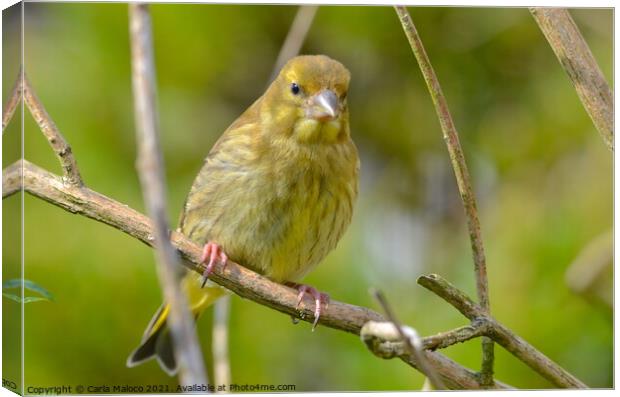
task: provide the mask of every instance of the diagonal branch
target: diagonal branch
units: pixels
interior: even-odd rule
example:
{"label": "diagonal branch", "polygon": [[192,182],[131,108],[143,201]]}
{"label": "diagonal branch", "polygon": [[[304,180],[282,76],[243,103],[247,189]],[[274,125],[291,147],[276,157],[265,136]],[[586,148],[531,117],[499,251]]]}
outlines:
{"label": "diagonal branch", "polygon": [[[585,384],[550,359],[519,336],[490,316],[478,305],[464,293],[438,275],[431,274],[419,277],[418,283],[433,292],[453,306],[471,321],[470,325],[423,338],[422,341],[427,359],[433,361],[429,356],[430,350],[442,348],[481,336],[486,336],[491,338],[524,363],[555,385],[562,388],[588,388]],[[390,323],[370,321],[361,329],[361,337],[371,351],[376,355],[383,358],[399,357],[413,366],[417,358],[404,343],[400,333]],[[493,387],[505,388],[510,386],[494,381]],[[433,363],[434,369],[437,370],[437,364]]]}
{"label": "diagonal branch", "polygon": [[515,356],[558,387],[569,388],[588,388],[585,384],[561,367],[535,348],[492,317],[480,306],[475,303],[464,293],[438,275],[433,274],[419,277],[418,281],[419,284],[433,292],[453,306],[466,317],[471,320],[474,327],[489,327],[483,332]]}
{"label": "diagonal branch", "polygon": [[61,165],[63,172],[63,180],[68,184],[74,186],[82,186],[83,182],[75,159],[70,146],[48,113],[32,88],[28,79],[24,72],[23,79],[23,95],[25,104],[27,105],[33,117],[55,153]]}
{"label": "diagonal branch", "polygon": [[[459,137],[438,79],[431,64],[416,28],[405,6],[396,6],[395,8],[414,54],[416,58],[432,98],[439,120],[456,178],[458,187],[465,210],[473,254],[478,298],[481,306],[488,314],[490,310],[486,262],[481,234],[476,201],[464,155],[460,144]],[[483,353],[481,374],[483,384],[490,385],[493,379],[493,368],[494,354],[492,340],[483,337],[482,346]]]}
{"label": "diagonal branch", "polygon": [[4,132],[5,128],[9,123],[13,116],[16,109],[22,98],[23,85],[22,84],[23,78],[22,74],[23,70],[20,66],[19,72],[8,100],[5,105],[2,115],[2,131]]}
{"label": "diagonal branch", "polygon": [[[20,176],[23,169],[24,190],[30,194],[75,214],[79,214],[111,226],[152,247],[154,243],[152,223],[150,219],[127,206],[83,186],[71,186],[64,183],[60,177],[40,168],[25,160],[20,160],[3,170],[3,198],[10,197],[9,193],[18,191],[22,179]],[[211,280],[227,288],[242,297],[281,312],[311,323],[314,321],[314,302],[307,296],[297,308],[297,291],[272,281],[230,260],[224,270],[218,263],[210,276]],[[331,300],[330,304],[320,316],[319,323],[324,326],[359,335],[364,324],[370,321],[385,321],[383,317],[370,309]],[[476,373],[454,362],[438,352],[426,351],[425,355],[449,389],[477,389],[481,387]],[[202,252],[200,247],[180,233],[171,232],[170,236],[172,244],[184,260],[183,265],[189,269],[202,274],[206,268],[200,259]],[[417,369],[415,359],[403,356],[402,360]],[[495,387],[507,387],[497,381]]]}
{"label": "diagonal branch", "polygon": [[174,345],[174,354],[179,368],[180,382],[185,385],[208,384],[200,347],[186,296],[181,289],[180,280],[182,273],[177,254],[170,243],[168,232],[169,228],[167,219],[163,160],[159,140],[159,131],[156,101],[156,85],[151,23],[148,5],[140,3],[130,3],[129,11],[132,75],[138,155],[136,164],[147,210],[153,221],[159,278],[165,300],[170,308],[168,323]]}
{"label": "diagonal branch", "polygon": [[478,322],[474,321],[472,325],[463,326],[452,330],[425,337],[423,341],[425,349],[433,350],[438,349],[442,349],[452,345],[470,340],[474,338],[486,335],[488,332],[488,324],[485,322]]}
{"label": "diagonal branch", "polygon": [[539,26],[554,52],[564,70],[573,84],[582,103],[608,148],[613,151],[614,141],[613,133],[614,107],[612,92],[600,68],[589,47],[567,9],[559,8],[530,8],[530,12]]}
{"label": "diagonal branch", "polygon": [[[152,222],[149,218],[123,204],[85,187],[66,186],[61,178],[25,160],[20,160],[3,170],[3,193],[14,191],[20,182],[19,173],[23,166],[24,191],[73,213],[82,215],[114,227],[152,247],[154,246]],[[274,282],[248,269],[229,260],[227,265],[223,270],[218,263],[209,279],[227,288],[242,297],[311,323],[314,319],[314,301],[306,296],[297,310],[297,292],[290,288]],[[329,306],[320,316],[319,323],[328,327],[357,334],[365,322],[372,320],[380,321],[384,320],[381,315],[369,309],[331,300]],[[170,236],[172,244],[184,260],[182,264],[190,270],[203,274],[206,266],[200,261],[202,249],[182,234],[177,232],[171,232]],[[3,198],[9,197],[6,193]]]}
{"label": "diagonal branch", "polygon": [[[406,363],[424,373],[420,368],[419,358],[409,350],[397,329],[392,322],[368,321],[360,331],[360,337],[372,353],[381,358],[388,359],[398,357]],[[479,389],[483,387],[479,381],[479,375],[469,369],[465,369],[455,362],[432,350],[428,346],[438,343],[438,338],[437,336],[422,338],[421,342],[426,350],[423,352],[424,358],[448,389]],[[514,387],[496,380],[490,387],[500,389],[513,389]]]}

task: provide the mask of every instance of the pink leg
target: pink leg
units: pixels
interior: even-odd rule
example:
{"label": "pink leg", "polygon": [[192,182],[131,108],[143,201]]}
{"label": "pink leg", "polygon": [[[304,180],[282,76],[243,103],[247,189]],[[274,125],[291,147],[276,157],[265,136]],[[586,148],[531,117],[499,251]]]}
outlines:
{"label": "pink leg", "polygon": [[312,329],[314,331],[318,323],[320,316],[322,312],[322,307],[323,305],[325,310],[329,307],[330,298],[328,294],[319,291],[313,287],[307,285],[290,282],[285,284],[299,290],[296,306],[298,309],[303,299],[304,295],[309,294],[314,300],[315,305],[314,318]]}
{"label": "pink leg", "polygon": [[[208,242],[204,245],[201,258],[201,262],[208,264],[203,274],[204,279],[201,288],[205,285],[207,281],[209,276],[213,271],[216,261],[219,256],[219,260],[223,267],[226,267],[228,259],[227,255],[223,251],[221,247],[215,242]],[[209,261],[207,263],[207,258]]]}

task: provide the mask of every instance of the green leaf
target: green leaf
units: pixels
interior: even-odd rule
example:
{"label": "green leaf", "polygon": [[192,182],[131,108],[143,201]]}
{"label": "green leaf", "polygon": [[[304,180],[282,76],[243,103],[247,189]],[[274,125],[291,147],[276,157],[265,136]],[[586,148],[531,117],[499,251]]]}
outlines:
{"label": "green leaf", "polygon": [[19,303],[21,303],[21,297],[18,296],[10,293],[4,292],[3,291],[3,296]]}
{"label": "green leaf", "polygon": [[24,287],[29,290],[39,293],[41,296],[47,300],[53,301],[54,299],[53,295],[47,290],[41,286],[29,280],[24,280]]}
{"label": "green leaf", "polygon": [[26,303],[34,302],[39,301],[48,301],[50,300],[43,297],[29,296],[24,298],[23,302]]}
{"label": "green leaf", "polygon": [[2,287],[3,291],[5,289],[16,288],[21,286],[21,279],[13,279],[3,282]]}
{"label": "green leaf", "polygon": [[[23,299],[23,303],[27,303],[39,301],[47,301],[49,300],[43,297],[32,296],[28,296]],[[2,292],[3,296],[16,302],[21,303],[22,303],[22,300],[20,296],[13,294],[5,292]]]}
{"label": "green leaf", "polygon": [[[23,302],[24,303],[39,301],[53,301],[54,299],[53,295],[47,290],[41,286],[34,282],[29,280],[23,279],[23,285],[25,289],[35,292],[42,296],[32,296],[24,297]],[[11,279],[3,282],[2,287],[3,291],[3,296],[17,302],[22,303],[21,297],[17,295],[5,292],[6,289],[20,288],[22,284],[22,279]]]}

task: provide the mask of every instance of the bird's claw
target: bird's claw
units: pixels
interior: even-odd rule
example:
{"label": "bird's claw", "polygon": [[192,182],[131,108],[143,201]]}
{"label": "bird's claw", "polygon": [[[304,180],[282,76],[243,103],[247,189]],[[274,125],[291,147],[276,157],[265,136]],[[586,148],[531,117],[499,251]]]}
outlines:
{"label": "bird's claw", "polygon": [[329,306],[330,298],[328,294],[319,291],[313,287],[303,284],[292,283],[288,283],[288,285],[298,290],[298,293],[296,307],[298,310],[305,295],[308,294],[314,299],[315,306],[314,315],[314,319],[312,327],[312,331],[315,330],[322,312],[323,310],[327,310]]}
{"label": "bird's claw", "polygon": [[201,263],[208,263],[203,273],[203,282],[200,288],[203,288],[207,282],[208,278],[212,273],[214,269],[216,261],[219,259],[220,263],[222,264],[223,268],[227,265],[228,258],[222,249],[217,243],[212,242],[208,242],[204,245],[201,259]]}

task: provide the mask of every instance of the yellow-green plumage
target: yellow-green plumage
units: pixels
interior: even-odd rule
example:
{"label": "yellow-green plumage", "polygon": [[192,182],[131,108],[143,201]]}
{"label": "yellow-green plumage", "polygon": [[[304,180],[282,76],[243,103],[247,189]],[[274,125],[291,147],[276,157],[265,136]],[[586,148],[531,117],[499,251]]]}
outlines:
{"label": "yellow-green plumage", "polygon": [[[230,259],[279,282],[299,280],[325,257],[336,245],[350,222],[358,187],[359,162],[356,148],[350,136],[346,96],[350,74],[343,65],[325,56],[299,56],[289,61],[265,93],[228,128],[212,148],[189,193],[180,222],[181,231],[197,243],[215,242],[221,246]],[[192,272],[187,275],[184,286],[196,317],[217,298],[223,294],[223,289],[211,284],[200,290],[200,276]],[[338,99],[338,116],[325,119],[313,117],[316,95],[330,90]],[[166,308],[152,321],[143,339],[144,344],[155,335],[161,335],[167,312]],[[295,82],[301,89],[300,94],[293,94],[290,87]],[[134,365],[146,359],[141,355],[132,361],[127,364]]]}

